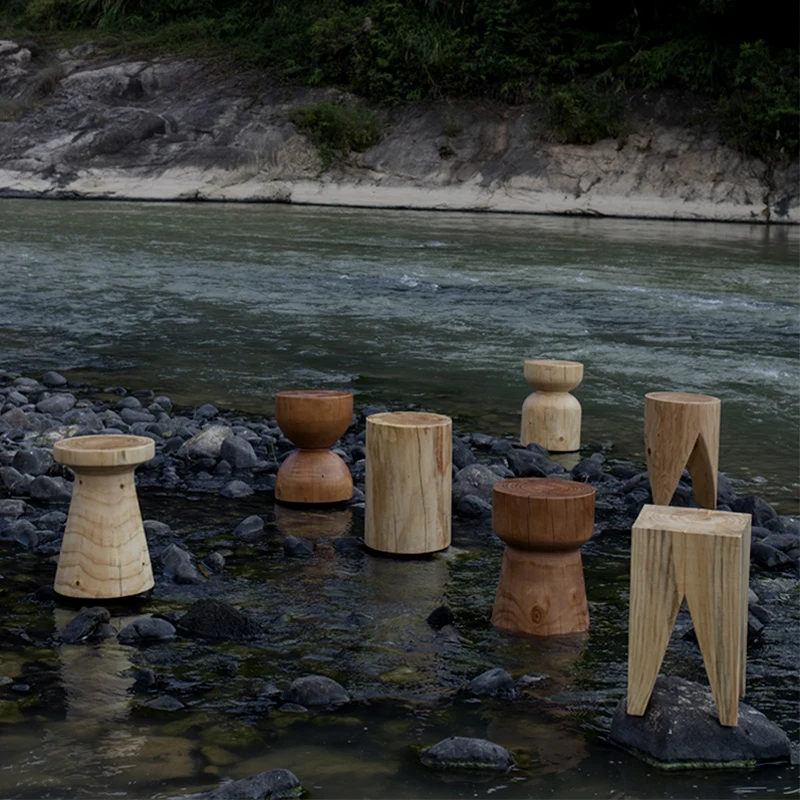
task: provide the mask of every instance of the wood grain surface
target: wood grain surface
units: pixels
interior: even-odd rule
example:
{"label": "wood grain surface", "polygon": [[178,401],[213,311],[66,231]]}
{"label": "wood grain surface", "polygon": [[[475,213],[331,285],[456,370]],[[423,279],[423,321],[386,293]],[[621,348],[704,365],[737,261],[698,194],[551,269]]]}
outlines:
{"label": "wood grain surface", "polygon": [[520,440],[523,445],[537,443],[552,452],[573,452],[580,448],[582,410],[579,401],[568,392],[582,382],[584,366],[581,362],[526,360],[524,369],[525,379],[537,390],[528,396],[523,404]]}

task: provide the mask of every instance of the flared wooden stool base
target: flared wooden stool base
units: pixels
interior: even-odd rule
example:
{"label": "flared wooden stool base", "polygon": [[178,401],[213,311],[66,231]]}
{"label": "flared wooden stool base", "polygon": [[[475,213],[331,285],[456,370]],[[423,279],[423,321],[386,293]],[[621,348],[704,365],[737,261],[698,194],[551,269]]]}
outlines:
{"label": "flared wooden stool base", "polygon": [[278,502],[307,504],[340,503],[353,497],[353,480],[344,461],[329,450],[347,430],[353,415],[353,393],[326,389],[305,389],[300,391],[279,392],[275,396],[275,416],[284,435],[299,447],[281,465],[275,483],[275,498]]}
{"label": "flared wooden stool base", "polygon": [[751,515],[698,509],[645,505],[632,529],[627,714],[640,716],[645,713],[683,598],[687,600],[721,725],[736,726],[738,721],[738,701],[745,691]]}
{"label": "flared wooden stool base", "polygon": [[582,382],[584,366],[581,362],[542,360],[526,360],[524,367],[525,380],[537,390],[528,396],[523,405],[520,440],[523,445],[537,443],[552,452],[571,452],[579,450],[580,444],[582,411],[579,401],[568,393]]}
{"label": "flared wooden stool base", "polygon": [[371,549],[387,553],[412,555],[435,552],[449,547],[451,539],[452,422],[448,416],[419,412],[396,412],[371,415],[367,419],[366,446],[366,493],[365,544]]}
{"label": "flared wooden stool base", "polygon": [[152,569],[135,487],[134,468],[153,457],[155,450],[154,443],[149,437],[121,436],[78,437],[54,443],[54,456],[56,460],[69,466],[75,471],[73,492],[54,584],[55,593],[65,597],[91,600],[133,598],[151,590],[154,584]]}
{"label": "flared wooden stool base", "polygon": [[298,450],[291,453],[282,464],[276,479],[275,499],[280,502],[299,504],[329,504],[347,501],[352,497],[353,491],[352,477],[346,464],[338,455],[327,449],[318,450]]}
{"label": "flared wooden stool base", "polygon": [[694,497],[699,506],[714,510],[717,504],[718,469],[721,401],[713,396],[675,392],[657,392],[646,394],[644,420],[646,457],[654,504],[668,506],[679,482],[684,468],[688,468],[692,481]]}
{"label": "flared wooden stool base", "polygon": [[557,479],[524,478],[501,481],[493,487],[493,525],[495,532],[506,544],[491,623],[498,629],[511,633],[545,636],[579,633],[589,629],[589,618],[580,552],[580,548],[593,533],[595,489],[587,484]]}

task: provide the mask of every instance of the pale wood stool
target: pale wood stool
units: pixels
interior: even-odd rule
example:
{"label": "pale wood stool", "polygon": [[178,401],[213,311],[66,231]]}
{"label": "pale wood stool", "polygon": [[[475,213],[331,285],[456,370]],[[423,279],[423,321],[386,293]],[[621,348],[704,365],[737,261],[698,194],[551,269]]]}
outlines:
{"label": "pale wood stool", "polygon": [[370,549],[397,554],[420,554],[438,551],[449,547],[451,539],[452,423],[449,417],[438,414],[418,412],[392,412],[372,415],[367,418],[366,435],[366,488],[365,543]]}
{"label": "pale wood stool", "polygon": [[582,632],[589,628],[589,617],[584,582],[580,548],[593,534],[595,489],[588,484],[558,479],[521,478],[500,481],[493,486],[493,529],[506,544],[492,618],[494,627],[507,632],[544,636]]}
{"label": "pale wood stool", "polygon": [[645,505],[632,528],[627,714],[640,716],[645,713],[683,598],[687,600],[721,725],[736,726],[738,721],[738,700],[745,695],[751,515],[700,509]]}
{"label": "pale wood stool", "polygon": [[344,461],[329,449],[347,430],[352,420],[353,408],[353,392],[326,390],[279,391],[275,397],[276,419],[284,435],[299,447],[282,462],[276,478],[275,499],[280,502],[304,504],[320,504],[342,502],[351,499],[353,492],[352,477]]}
{"label": "pale wood stool", "polygon": [[646,458],[654,504],[668,506],[685,468],[689,469],[692,479],[694,497],[699,506],[714,510],[717,504],[718,469],[721,401],[711,396],[676,392],[655,392],[646,395],[644,417]]}
{"label": "pale wood stool", "polygon": [[579,401],[569,393],[579,385],[583,378],[584,366],[581,362],[550,360],[526,360],[524,366],[525,380],[537,390],[529,395],[523,405],[520,441],[525,446],[531,443],[537,443],[552,452],[571,452],[579,450],[580,444],[582,411]]}
{"label": "pale wood stool", "polygon": [[54,588],[57,593],[67,597],[91,599],[106,599],[130,597],[146,592],[155,584],[135,486],[134,471],[136,466],[153,458],[155,451],[154,441],[146,437],[115,435],[99,435],[65,439],[54,444],[54,456],[57,461],[71,467],[75,473],[73,492],[55,578]]}

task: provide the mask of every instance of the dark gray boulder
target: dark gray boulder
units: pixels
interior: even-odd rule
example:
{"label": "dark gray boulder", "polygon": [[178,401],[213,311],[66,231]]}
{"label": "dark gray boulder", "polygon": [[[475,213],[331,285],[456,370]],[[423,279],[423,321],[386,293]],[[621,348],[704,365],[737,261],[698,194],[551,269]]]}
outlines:
{"label": "dark gray boulder", "polygon": [[423,751],[420,760],[427,767],[437,769],[475,770],[497,772],[505,772],[515,765],[514,759],[510,752],[501,746],[484,739],[461,737],[450,737]]}
{"label": "dark gray boulder", "polygon": [[734,728],[720,725],[710,689],[682,678],[671,676],[657,679],[646,713],[640,717],[627,715],[627,696],[620,701],[613,716],[610,733],[612,740],[649,760],[674,767],[696,768],[701,767],[724,767],[786,761],[790,760],[790,742],[788,736],[760,712],[743,702],[739,703],[738,725]]}
{"label": "dark gray boulder", "polygon": [[175,544],[171,544],[162,551],[159,559],[165,574],[171,577],[176,584],[199,584],[204,580],[197,570],[189,553]]}
{"label": "dark gray boulder", "polygon": [[250,469],[257,465],[258,459],[252,446],[248,440],[238,435],[234,435],[226,438],[221,445],[220,453],[221,457],[231,465],[234,469]]}
{"label": "dark gray boulder", "polygon": [[53,465],[54,461],[51,451],[44,448],[34,447],[29,450],[18,450],[14,457],[11,466],[21,473],[36,476],[43,475],[47,473]]}
{"label": "dark gray boulder", "polygon": [[15,541],[26,549],[31,550],[35,548],[39,541],[39,534],[36,528],[29,520],[21,519],[16,519],[0,529],[0,540],[11,541]]}
{"label": "dark gray boulder", "polygon": [[232,499],[238,499],[250,496],[254,493],[253,488],[243,481],[237,480],[231,481],[223,487],[220,493],[224,497]]}
{"label": "dark gray boulder", "polygon": [[488,670],[474,678],[466,685],[466,692],[474,696],[481,697],[491,696],[512,699],[516,696],[515,681],[504,669],[498,667]]}
{"label": "dark gray boulder", "polygon": [[764,542],[760,542],[756,541],[751,543],[751,560],[758,565],[771,569],[792,565],[793,561],[787,554]]}
{"label": "dark gray boulder", "polygon": [[544,456],[537,452],[527,449],[522,449],[514,448],[507,452],[506,457],[509,467],[517,477],[537,477],[542,478],[547,476],[549,460]]}
{"label": "dark gray boulder", "polygon": [[241,521],[234,530],[234,536],[237,540],[245,542],[253,542],[261,539],[264,531],[264,521],[259,515],[251,515]]}
{"label": "dark gray boulder", "polygon": [[306,707],[339,705],[350,702],[350,697],[339,683],[327,677],[318,675],[312,675],[296,679],[283,694],[283,701],[289,703],[295,703]]}
{"label": "dark gray boulder", "polygon": [[765,501],[761,497],[751,495],[734,501],[730,504],[733,511],[740,513],[748,513],[752,515],[752,522],[753,526],[763,526],[768,521],[778,517],[777,512]]}
{"label": "dark gray boulder", "polygon": [[492,507],[490,503],[473,494],[467,494],[458,501],[455,511],[458,516],[470,519],[487,519],[492,517]]}
{"label": "dark gray boulder", "polygon": [[283,545],[284,552],[288,557],[295,558],[307,558],[313,556],[314,552],[314,543],[311,541],[302,537],[297,537],[289,534],[284,540]]}
{"label": "dark gray boulder", "polygon": [[0,516],[11,517],[15,518],[23,515],[26,511],[27,505],[22,499],[4,499],[0,501]]}
{"label": "dark gray boulder", "polygon": [[224,441],[233,434],[232,428],[222,425],[210,425],[186,441],[179,450],[177,454],[195,459],[208,458],[219,459],[221,448]]}
{"label": "dark gray boulder", "polygon": [[65,627],[60,636],[62,643],[71,644],[83,641],[93,636],[96,630],[101,624],[108,623],[110,619],[110,613],[104,607],[91,607],[82,609]]}
{"label": "dark gray boulder", "polygon": [[174,638],[176,631],[174,626],[165,619],[145,617],[134,621],[123,628],[117,636],[120,643],[129,645],[155,642],[168,640]]}
{"label": "dark gray boulder", "polygon": [[47,414],[58,417],[69,411],[75,406],[76,398],[70,394],[56,394],[39,401],[36,405],[36,409],[43,414]]}
{"label": "dark gray boulder", "polygon": [[29,489],[30,496],[35,499],[47,502],[67,502],[71,499],[72,491],[72,484],[64,479],[58,477],[54,478],[44,475],[40,475],[31,482]]}
{"label": "dark gray boulder", "polygon": [[67,379],[59,373],[54,371],[47,371],[42,378],[41,384],[49,388],[57,388],[65,386],[67,383]]}
{"label": "dark gray boulder", "polygon": [[194,603],[187,613],[178,621],[177,626],[179,632],[192,637],[219,640],[239,640],[251,638],[259,634],[261,629],[257,622],[248,615],[242,612],[225,602],[213,599],[203,599]]}
{"label": "dark gray boulder", "polygon": [[458,472],[453,481],[452,487],[453,501],[456,505],[466,495],[471,494],[489,503],[492,499],[492,488],[495,483],[500,480],[500,477],[484,465],[475,463],[467,466]]}
{"label": "dark gray boulder", "polygon": [[453,437],[452,442],[452,462],[458,469],[462,469],[470,464],[475,463],[476,459],[469,446],[457,437]]}
{"label": "dark gray boulder", "polygon": [[226,783],[214,790],[182,797],[176,800],[282,800],[289,798],[301,797],[303,790],[297,777],[291,771],[284,769],[274,769],[250,777]]}
{"label": "dark gray boulder", "polygon": [[28,475],[24,475],[17,470],[10,466],[0,467],[0,478],[10,495],[23,496],[28,495],[33,478]]}

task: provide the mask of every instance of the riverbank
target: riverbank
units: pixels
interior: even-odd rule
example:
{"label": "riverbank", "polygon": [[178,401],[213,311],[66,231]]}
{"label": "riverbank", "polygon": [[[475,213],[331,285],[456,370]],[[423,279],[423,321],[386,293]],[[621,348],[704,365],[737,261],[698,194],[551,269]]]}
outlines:
{"label": "riverbank", "polygon": [[678,117],[664,94],[638,97],[627,134],[588,146],[555,144],[541,133],[541,109],[533,105],[509,107],[491,103],[434,101],[377,109],[386,135],[363,153],[351,153],[326,169],[314,144],[289,121],[292,110],[326,100],[360,102],[336,90],[271,88],[266,76],[252,73],[231,75],[201,61],[160,59],[127,61],[104,55],[97,46],[87,45],[55,53],[42,53],[8,40],[0,43],[0,197],[84,198],[193,201],[268,202],[386,208],[405,208],[798,224],[800,217],[797,162],[784,169],[770,168],[723,145],[711,123],[702,123],[702,107],[685,109]]}

